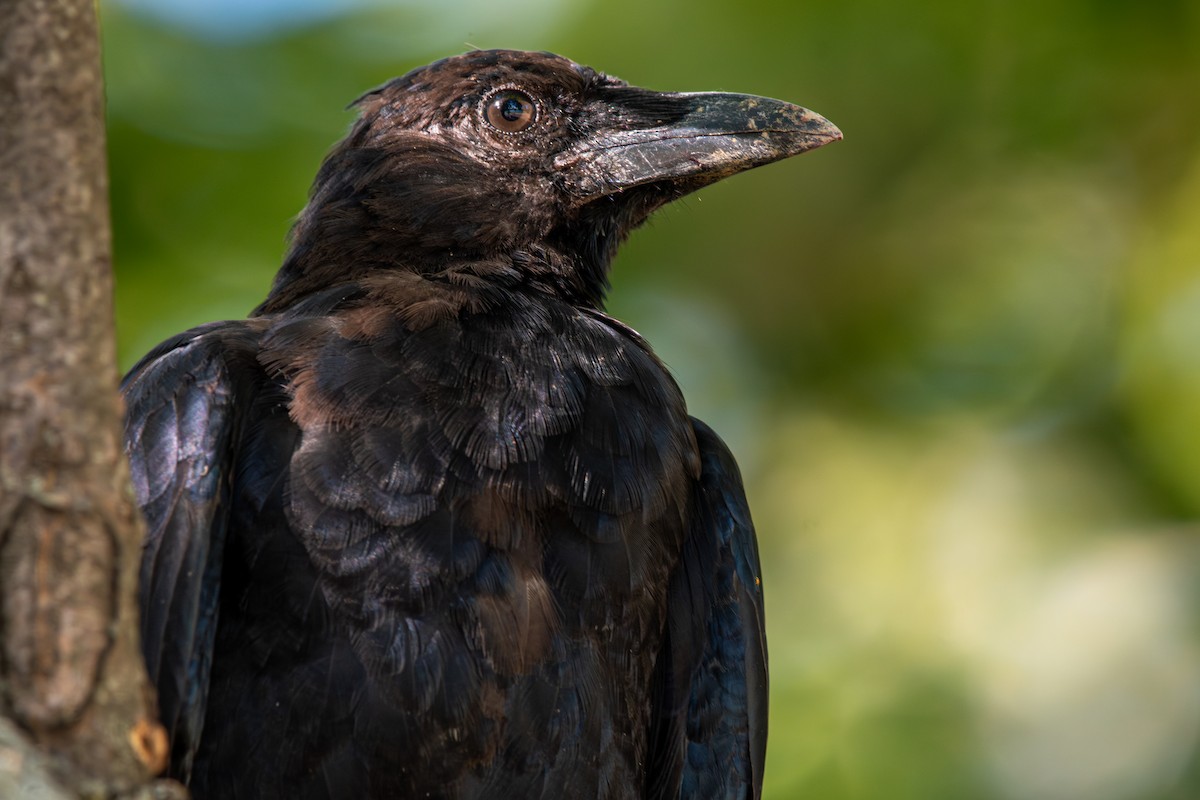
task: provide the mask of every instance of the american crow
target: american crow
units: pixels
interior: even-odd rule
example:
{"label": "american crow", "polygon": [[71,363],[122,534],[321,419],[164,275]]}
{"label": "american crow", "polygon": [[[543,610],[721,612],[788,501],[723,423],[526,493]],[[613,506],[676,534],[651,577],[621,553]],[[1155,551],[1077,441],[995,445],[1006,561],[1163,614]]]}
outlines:
{"label": "american crow", "polygon": [[661,205],[728,175],[818,147],[842,135],[826,119],[794,105],[744,94],[649,92],[551,54],[478,50],[415,70],[359,98],[360,118],[323,163],[269,296],[246,320],[205,324],[158,345],[126,377],[127,441],[137,497],[150,525],[141,572],[142,644],[172,744],[171,774],[189,783],[197,798],[747,798],[760,793],[766,733],[767,670],[757,546],[736,463],[716,434],[688,415],[678,387],[639,334],[602,312],[610,262],[623,239]]}

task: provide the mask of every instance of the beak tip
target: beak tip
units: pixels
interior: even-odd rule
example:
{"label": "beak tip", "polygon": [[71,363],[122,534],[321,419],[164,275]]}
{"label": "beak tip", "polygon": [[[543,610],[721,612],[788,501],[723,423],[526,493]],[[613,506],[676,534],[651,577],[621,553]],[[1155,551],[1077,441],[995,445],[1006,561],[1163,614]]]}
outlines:
{"label": "beak tip", "polygon": [[821,145],[838,141],[844,138],[843,132],[833,123],[824,117],[809,111],[815,119],[813,119],[814,125],[810,135],[812,135],[819,140]]}

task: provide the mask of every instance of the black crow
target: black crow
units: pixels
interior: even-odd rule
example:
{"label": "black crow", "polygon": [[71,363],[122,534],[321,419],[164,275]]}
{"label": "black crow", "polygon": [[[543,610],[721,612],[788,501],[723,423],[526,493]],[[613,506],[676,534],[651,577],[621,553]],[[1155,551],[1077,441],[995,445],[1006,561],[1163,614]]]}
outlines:
{"label": "black crow", "polygon": [[621,241],[657,207],[721,178],[823,145],[842,135],[824,118],[792,104],[744,94],[649,92],[546,52],[476,51],[417,69],[360,98],[358,122],[322,165],[273,288],[249,319],[198,326],[155,347],[126,377],[127,443],[138,501],[150,525],[141,572],[142,643],[172,747],[170,774],[188,783],[197,798],[758,798],[761,789],[767,718],[767,667],[757,546],[736,463],[716,434],[688,414],[680,390],[642,337],[602,311],[609,266]]}

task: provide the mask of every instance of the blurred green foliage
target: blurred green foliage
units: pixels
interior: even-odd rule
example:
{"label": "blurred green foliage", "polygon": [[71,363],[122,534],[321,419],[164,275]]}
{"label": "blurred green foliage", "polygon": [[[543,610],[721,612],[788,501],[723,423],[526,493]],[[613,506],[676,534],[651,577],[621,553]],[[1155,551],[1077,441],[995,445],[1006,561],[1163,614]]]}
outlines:
{"label": "blurred green foliage", "polygon": [[768,798],[872,799],[1182,800],[1200,796],[1200,635],[1195,588],[1200,570],[1195,521],[1200,509],[1200,6],[1189,0],[988,0],[978,3],[659,2],[525,0],[502,7],[458,1],[367,5],[311,25],[213,35],[103,4],[121,354],[126,365],[162,338],[201,321],[242,316],[263,297],[321,156],[349,125],[348,101],[392,76],[468,46],[549,49],[655,89],[748,91],[795,101],[831,117],[847,135],[842,144],[717,185],[660,213],[618,257],[610,309],[642,331],[678,375],[694,411],[727,436],[743,464],[762,542],[772,653],[772,724],[766,790]]}

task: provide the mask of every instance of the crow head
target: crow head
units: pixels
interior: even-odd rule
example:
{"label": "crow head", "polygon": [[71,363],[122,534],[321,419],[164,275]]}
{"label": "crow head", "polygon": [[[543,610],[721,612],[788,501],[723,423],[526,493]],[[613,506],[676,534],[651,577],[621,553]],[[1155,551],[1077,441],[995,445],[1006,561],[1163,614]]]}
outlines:
{"label": "crow head", "polygon": [[351,132],[329,155],[318,173],[309,203],[294,228],[292,249],[262,310],[277,310],[312,292],[383,270],[409,270],[434,278],[472,263],[476,275],[527,283],[576,303],[597,305],[602,301],[609,262],[625,236],[660,205],[729,175],[815,148],[842,137],[837,128],[819,115],[794,105],[757,96],[721,93],[664,93],[638,88],[553,54],[497,50],[471,52],[419,68],[363,96],[356,103],[361,115]]}

